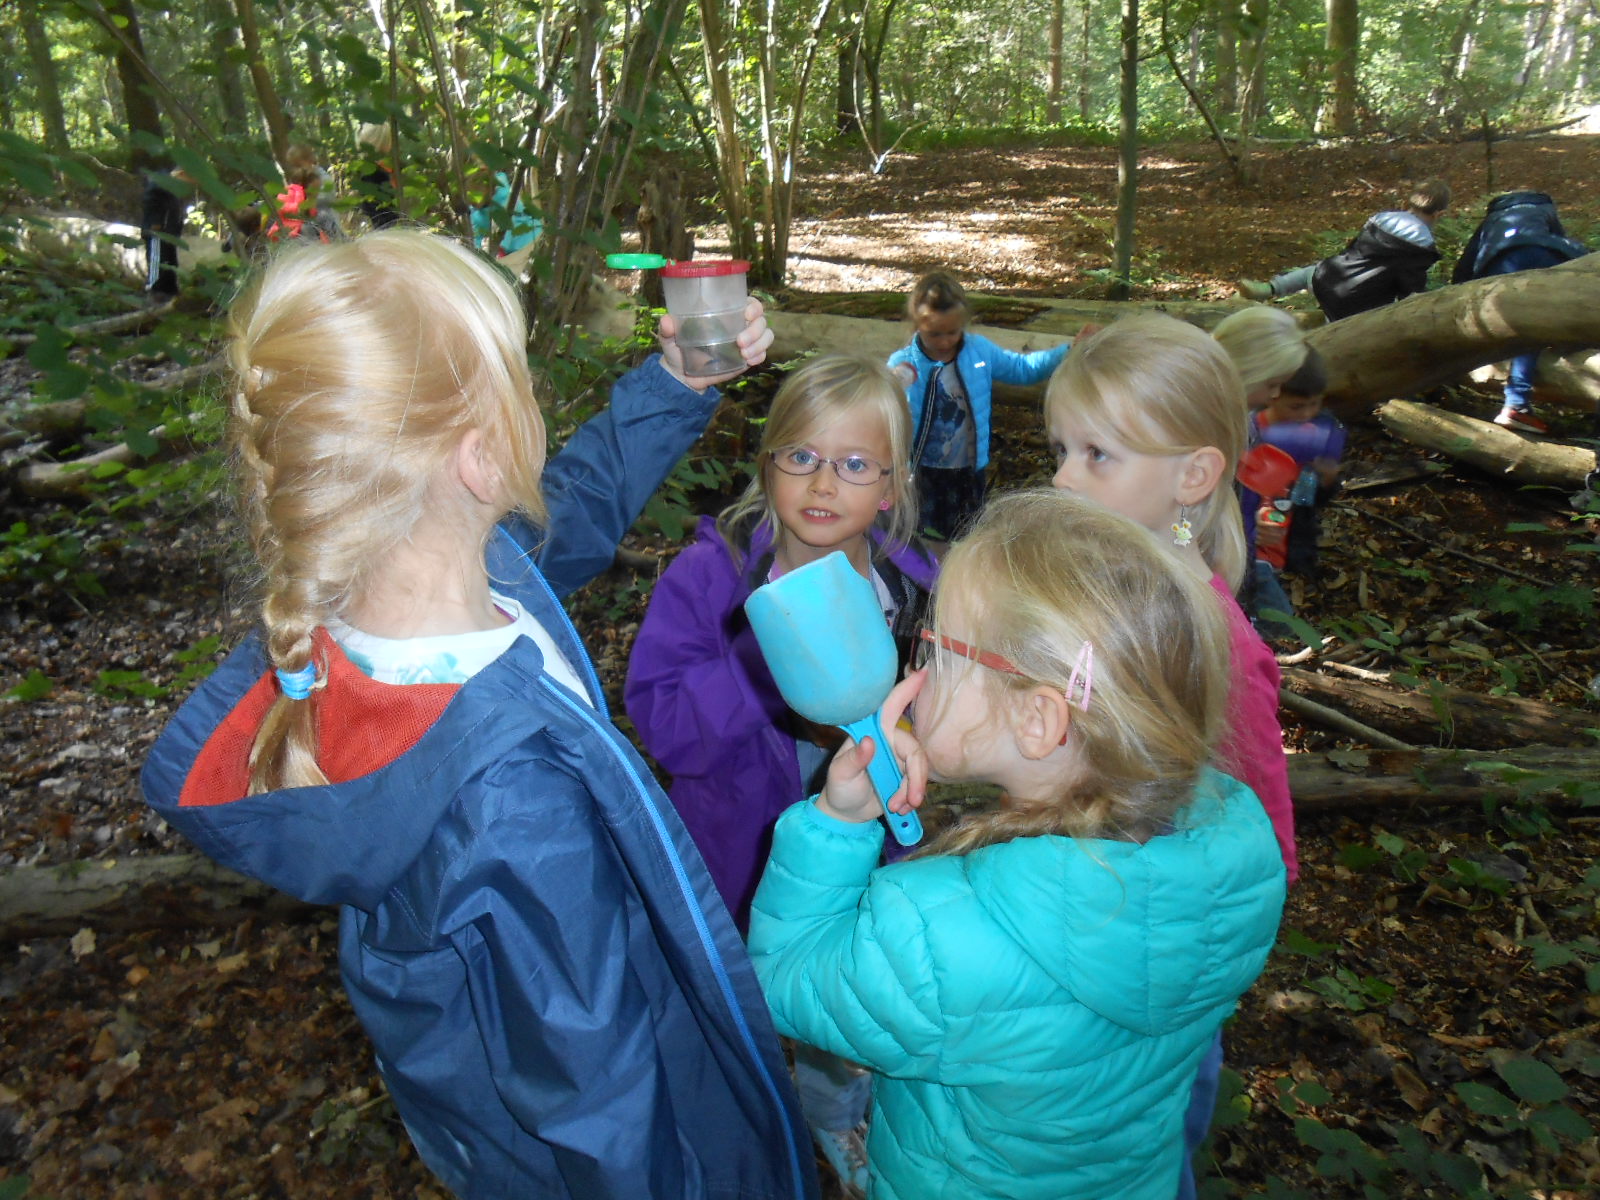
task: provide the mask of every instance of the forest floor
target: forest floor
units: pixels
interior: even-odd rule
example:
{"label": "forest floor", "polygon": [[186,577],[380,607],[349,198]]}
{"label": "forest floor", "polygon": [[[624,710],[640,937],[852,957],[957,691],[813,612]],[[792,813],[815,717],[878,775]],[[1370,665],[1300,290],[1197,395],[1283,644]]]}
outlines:
{"label": "forest floor", "polygon": [[[1441,807],[1426,803],[1300,814],[1301,881],[1288,899],[1282,944],[1226,1034],[1231,1098],[1215,1135],[1212,1195],[1362,1196],[1365,1179],[1383,1196],[1588,1197],[1600,1189],[1600,1147],[1591,1128],[1600,1106],[1600,943],[1596,943],[1598,815],[1569,804]],[[339,985],[331,914],[321,920],[77,934],[0,943],[0,1196],[28,1175],[36,1198],[156,1200],[172,1197],[441,1197],[408,1145]],[[1328,512],[1321,577],[1293,583],[1300,613],[1371,672],[1406,671],[1471,691],[1506,690],[1596,714],[1595,554],[1567,552],[1597,535],[1564,494],[1509,487],[1393,441],[1373,425],[1355,424],[1349,457],[1356,482],[1398,465],[1424,472],[1406,484],[1352,489]],[[136,775],[147,749],[180,699],[178,654],[213,635],[230,644],[247,618],[220,565],[229,537],[222,516],[204,511],[132,530],[118,525],[94,553],[108,599],[18,589],[0,608],[0,693],[36,669],[54,683],[42,699],[0,701],[0,867],[96,862],[186,849],[140,802]],[[1112,151],[1016,148],[896,157],[879,177],[838,162],[810,164],[797,200],[791,301],[814,305],[818,293],[904,289],[926,268],[950,267],[973,289],[1033,296],[1098,296],[1109,246],[1116,163]],[[1485,191],[1524,184],[1552,191],[1580,233],[1600,214],[1600,139],[1581,137],[1497,144],[1490,183],[1482,145],[1293,148],[1262,155],[1256,188],[1236,189],[1209,146],[1159,147],[1144,152],[1139,298],[1227,299],[1238,274],[1261,277],[1329,252],[1317,234],[1352,232],[1370,212],[1394,204],[1404,180],[1443,174],[1475,218]],[[613,569],[573,603],[618,712],[617,689],[651,580]],[[995,456],[1004,484],[1042,480],[1047,468],[1036,412],[1016,406],[997,415]],[[1295,754],[1360,746],[1284,712],[1286,747]],[[1495,392],[1457,388],[1443,398],[1466,411],[1489,416]],[[672,551],[660,536],[632,535],[629,545],[650,555]],[[733,421],[767,393],[757,384],[724,412]],[[13,500],[0,500],[0,529],[26,514]],[[1587,420],[1564,415],[1558,433],[1581,435]]]}

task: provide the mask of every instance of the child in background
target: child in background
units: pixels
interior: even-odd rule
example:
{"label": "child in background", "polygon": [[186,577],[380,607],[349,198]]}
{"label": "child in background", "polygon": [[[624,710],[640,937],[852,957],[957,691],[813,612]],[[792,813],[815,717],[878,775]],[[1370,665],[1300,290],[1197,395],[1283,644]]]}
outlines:
{"label": "child in background", "polygon": [[287,170],[312,170],[316,175],[315,197],[325,211],[333,236],[343,236],[343,232],[338,223],[334,210],[335,181],[332,173],[319,163],[317,153],[311,146],[301,143],[292,143],[285,150],[284,162]]}
{"label": "child in background", "polygon": [[[1299,370],[1308,353],[1304,333],[1295,317],[1288,312],[1265,305],[1253,305],[1234,312],[1222,320],[1213,331],[1213,336],[1228,354],[1241,378],[1247,407],[1252,412],[1261,409],[1277,395],[1282,385]],[[1240,496],[1247,563],[1254,560],[1256,504]],[[1245,579],[1245,607],[1255,609],[1253,572]],[[1247,428],[1247,445],[1253,446],[1257,428],[1252,421]]]}
{"label": "child in background", "polygon": [[357,207],[367,217],[373,229],[384,229],[398,222],[402,215],[398,208],[399,188],[393,157],[393,127],[387,123],[365,123],[358,129],[357,140],[362,155],[346,178],[353,178],[354,190],[361,198]]}
{"label": "child in background", "polygon": [[1241,379],[1247,407],[1252,410],[1261,408],[1277,394],[1282,384],[1298,370],[1306,356],[1305,334],[1291,313],[1264,305],[1251,305],[1230,314],[1214,328],[1213,336],[1229,355]]}
{"label": "child in background", "polygon": [[[515,205],[511,203],[511,181],[506,172],[486,172],[478,179],[484,195],[482,203],[471,210],[470,219],[474,241],[488,253],[504,260],[534,243],[542,230],[542,221],[527,210],[527,192],[519,193]],[[518,261],[525,259],[523,254]]]}
{"label": "child in background", "polygon": [[[1154,314],[1122,319],[1081,343],[1049,382],[1046,398],[1046,428],[1059,464],[1053,485],[1080,493],[1132,519],[1162,538],[1169,552],[1196,578],[1208,580],[1228,626],[1231,688],[1224,731],[1217,749],[1218,766],[1250,787],[1271,820],[1290,884],[1298,877],[1293,810],[1277,713],[1280,673],[1276,660],[1234,598],[1248,563],[1239,509],[1231,484],[1244,444],[1247,421],[1240,375],[1216,340],[1174,318]],[[1186,1134],[1191,1152],[1203,1139],[1213,1112],[1222,1059],[1220,1029],[1199,1073]],[[1180,1197],[1193,1197],[1195,1185],[1186,1158]]]}
{"label": "child in background", "polygon": [[342,231],[332,211],[319,209],[318,198],[322,177],[317,167],[293,167],[285,175],[285,191],[276,197],[278,204],[275,218],[265,232],[266,239],[273,242],[290,239],[312,238],[325,243],[343,236]]}
{"label": "child in background", "polygon": [[[750,902],[769,852],[773,823],[784,809],[821,788],[828,758],[841,740],[839,730],[814,727],[785,706],[742,608],[751,591],[779,575],[836,551],[844,552],[858,572],[875,584],[887,620],[909,652],[937,568],[932,556],[910,538],[917,500],[905,472],[911,428],[902,389],[883,365],[834,353],[813,359],[791,375],[773,400],[757,458],[759,467],[742,498],[715,520],[702,518],[695,542],[678,555],[656,585],[630,657],[625,704],[645,747],[672,776],[670,794],[740,930],[748,928]],[[803,1046],[796,1049],[796,1076],[804,1111],[819,1144],[849,1190],[865,1189],[862,1137],[870,1082],[835,1059]]]}
{"label": "child in background", "polygon": [[1251,787],[1271,816],[1291,882],[1297,877],[1293,815],[1277,713],[1279,674],[1276,661],[1233,598],[1247,565],[1239,512],[1231,487],[1247,424],[1237,373],[1213,339],[1178,319],[1154,314],[1124,318],[1084,341],[1052,378],[1046,391],[1046,430],[1058,464],[1053,485],[1080,493],[1162,535],[1172,554],[1198,577],[1208,581],[1229,622],[1235,684],[1219,752],[1219,766]]}
{"label": "child in background", "polygon": [[[340,967],[354,1009],[374,1043],[379,1070],[422,1158],[458,1196],[687,1197],[734,1195],[816,1196],[815,1172],[783,1061],[745,952],[685,831],[642,760],[609,721],[595,670],[557,600],[611,563],[616,540],[717,408],[718,394],[686,383],[670,317],[662,320],[663,353],[617,381],[610,407],[581,428],[545,471],[545,432],[525,354],[526,326],[518,297],[497,267],[446,238],[396,229],[327,245],[309,242],[279,254],[232,312],[232,442],[242,505],[262,579],[261,627],[188,700],[155,747],[142,778],[148,800],[167,821],[223,863],[310,902],[340,904]],[[759,362],[772,338],[756,304],[739,339],[747,362]]]}
{"label": "child in background", "polygon": [[[1489,202],[1485,216],[1466,243],[1450,282],[1461,283],[1486,277],[1557,265],[1588,253],[1586,246],[1566,236],[1552,198],[1543,191],[1520,190],[1499,194]],[[1538,351],[1513,357],[1504,389],[1504,404],[1493,423],[1522,432],[1548,433],[1549,425],[1533,413],[1531,399],[1537,369]]]}
{"label": "child in background", "polygon": [[950,540],[982,506],[987,488],[985,473],[989,461],[992,388],[994,381],[1022,385],[1044,381],[1069,350],[1068,344],[1026,354],[1003,349],[988,338],[966,331],[973,312],[962,285],[952,275],[938,270],[919,280],[908,297],[907,313],[916,330],[911,342],[888,359],[906,385],[914,430],[910,462],[921,498],[918,531]]}
{"label": "child in background", "polygon": [[924,777],[999,785],[1001,809],[965,821],[913,858],[874,872],[883,836],[864,762],[890,746],[853,745],[835,756],[823,793],[783,814],[753,910],[750,949],[778,1027],[873,1067],[875,1112],[868,1147],[875,1198],[1172,1200],[1184,1155],[1183,1120],[1198,1062],[1267,959],[1284,905],[1284,871],[1267,818],[1246,788],[1207,766],[1228,698],[1228,631],[1206,585],[1132,521],[1066,493],[1037,490],[996,497],[944,560],[932,628],[922,630],[930,665],[901,684],[885,703],[885,729],[915,695],[914,732],[889,734],[906,763],[907,787],[895,809],[918,801]]}
{"label": "child in background", "polygon": [[[1319,531],[1318,513],[1338,492],[1341,460],[1346,442],[1346,429],[1333,415],[1321,411],[1328,378],[1320,353],[1308,347],[1305,363],[1267,406],[1252,415],[1259,441],[1283,449],[1301,468],[1300,474],[1287,496],[1267,502],[1248,489],[1241,491],[1246,503],[1257,504],[1255,575],[1255,603],[1257,610],[1274,609],[1291,615],[1294,610],[1277,576],[1284,569],[1306,577],[1315,574]],[[1281,626],[1271,625],[1274,635]]]}
{"label": "child in background", "polygon": [[1267,283],[1241,279],[1236,287],[1240,294],[1253,301],[1267,301],[1310,288],[1329,322],[1382,306],[1427,289],[1427,274],[1439,257],[1432,226],[1451,202],[1451,190],[1443,180],[1429,179],[1411,191],[1404,210],[1382,211],[1370,217],[1356,237],[1339,253],[1317,263],[1280,274]]}

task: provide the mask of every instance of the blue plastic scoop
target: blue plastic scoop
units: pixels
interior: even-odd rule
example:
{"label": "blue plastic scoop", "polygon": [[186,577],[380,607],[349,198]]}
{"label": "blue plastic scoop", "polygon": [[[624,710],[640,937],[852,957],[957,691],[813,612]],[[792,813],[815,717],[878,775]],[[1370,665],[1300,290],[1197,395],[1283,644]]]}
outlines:
{"label": "blue plastic scoop", "polygon": [[897,680],[898,664],[894,642],[872,584],[852,567],[844,553],[838,551],[791,571],[754,591],[745,602],[746,613],[782,697],[798,714],[817,724],[842,727],[856,742],[871,736],[876,748],[867,773],[885,807],[885,817],[891,833],[901,845],[914,845],[924,836],[917,813],[890,812],[885,803],[901,785],[902,774],[882,730],[878,711]]}

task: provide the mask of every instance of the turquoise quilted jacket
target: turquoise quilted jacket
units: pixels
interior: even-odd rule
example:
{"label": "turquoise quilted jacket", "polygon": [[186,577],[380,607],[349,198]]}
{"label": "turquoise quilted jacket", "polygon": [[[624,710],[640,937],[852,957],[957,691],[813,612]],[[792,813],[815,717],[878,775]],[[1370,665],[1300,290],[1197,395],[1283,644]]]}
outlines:
{"label": "turquoise quilted jacket", "polygon": [[1223,1021],[1260,972],[1275,939],[1285,895],[1285,872],[1270,823],[1253,792],[1209,769],[1171,832],[1145,844],[1039,836],[991,846],[966,856],[917,859],[874,870],[883,836],[880,823],[845,824],[804,803],[789,808],[777,824],[771,858],[754,903],[749,947],[779,1031],[865,1064],[874,1070],[874,1115],[868,1146],[874,1200],[985,1198],[1173,1200],[1182,1156],[1182,1123],[1197,1065]]}

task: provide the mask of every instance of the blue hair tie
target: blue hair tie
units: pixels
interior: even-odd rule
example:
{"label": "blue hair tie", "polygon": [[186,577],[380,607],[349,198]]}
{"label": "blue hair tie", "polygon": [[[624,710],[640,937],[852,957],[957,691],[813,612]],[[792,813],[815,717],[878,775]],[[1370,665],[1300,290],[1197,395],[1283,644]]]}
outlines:
{"label": "blue hair tie", "polygon": [[280,683],[284,696],[290,700],[302,700],[308,698],[316,683],[316,666],[314,660],[298,671],[291,672],[276,668],[275,673]]}

